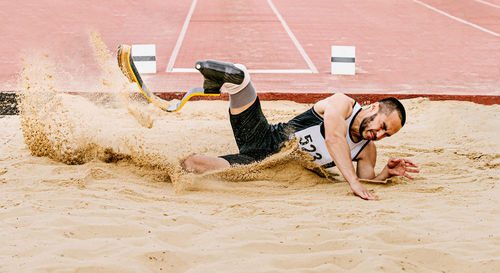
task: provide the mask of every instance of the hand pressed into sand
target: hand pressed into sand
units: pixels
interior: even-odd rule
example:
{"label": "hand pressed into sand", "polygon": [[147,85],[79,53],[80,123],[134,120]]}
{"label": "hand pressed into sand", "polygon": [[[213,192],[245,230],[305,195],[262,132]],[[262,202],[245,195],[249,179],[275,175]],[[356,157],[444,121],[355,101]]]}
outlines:
{"label": "hand pressed into sand", "polygon": [[353,192],[360,197],[364,199],[371,200],[378,200],[378,197],[361,185],[360,181],[351,183],[350,182],[350,186]]}
{"label": "hand pressed into sand", "polygon": [[411,160],[404,158],[394,158],[389,160],[386,166],[389,176],[389,177],[396,176],[402,176],[406,177],[410,179],[414,179],[415,178],[408,174],[408,172],[413,173],[419,173],[419,171],[418,166],[411,161]]}

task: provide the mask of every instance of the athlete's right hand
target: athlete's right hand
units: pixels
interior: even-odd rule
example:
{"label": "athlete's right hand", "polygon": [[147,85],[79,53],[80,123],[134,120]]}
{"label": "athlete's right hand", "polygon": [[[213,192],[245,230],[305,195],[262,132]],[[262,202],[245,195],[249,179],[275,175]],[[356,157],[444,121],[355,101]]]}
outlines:
{"label": "athlete's right hand", "polygon": [[360,197],[367,200],[377,200],[379,199],[364,187],[362,186],[360,182],[354,182],[349,184],[353,192]]}

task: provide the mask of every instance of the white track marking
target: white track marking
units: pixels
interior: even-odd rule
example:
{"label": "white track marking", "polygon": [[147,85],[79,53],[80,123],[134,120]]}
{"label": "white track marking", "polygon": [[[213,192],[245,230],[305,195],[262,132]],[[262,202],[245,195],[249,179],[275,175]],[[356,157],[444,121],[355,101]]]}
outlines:
{"label": "white track marking", "polygon": [[[254,74],[260,73],[271,74],[291,74],[310,73],[315,73],[311,70],[307,69],[249,69],[248,72]],[[169,72],[186,73],[192,73],[197,72],[199,71],[193,68],[174,68]]]}
{"label": "white track marking", "polygon": [[193,0],[193,1],[187,16],[185,20],[177,41],[167,66],[166,72],[171,72],[180,49],[188,27],[190,21],[198,0]]}
{"label": "white track marking", "polygon": [[493,7],[498,8],[500,8],[500,6],[486,1],[480,0],[474,0],[477,2]]}
{"label": "white track marking", "polygon": [[314,73],[318,73],[318,71],[305,51],[292,32],[285,21],[276,8],[271,0],[267,0],[268,3],[273,11],[276,15],[280,21],[282,25],[290,37],[300,53],[305,60],[309,67],[313,74]]}
{"label": "white track marking", "polygon": [[500,37],[500,34],[482,27],[462,19],[454,16],[436,8],[420,1],[418,0],[413,0],[414,2],[419,4],[441,14],[450,18],[457,21],[462,23],[473,27],[482,31],[490,34],[497,37]]}
{"label": "white track marking", "polygon": [[314,73],[312,70],[308,69],[250,69],[249,72],[254,74],[259,73],[274,73],[278,74],[285,73],[291,74],[308,73]]}
{"label": "white track marking", "polygon": [[[282,17],[279,13],[274,5],[271,0],[267,0],[271,8],[277,17],[299,51],[307,63],[310,69],[250,69],[249,72],[252,73],[274,73],[278,74],[282,73],[285,74],[314,73],[318,73],[318,71],[288,26]],[[190,21],[198,0],[193,0],[189,11],[185,20],[177,41],[167,66],[166,72],[191,73],[198,72],[195,68],[174,68],[175,61],[182,45]]]}

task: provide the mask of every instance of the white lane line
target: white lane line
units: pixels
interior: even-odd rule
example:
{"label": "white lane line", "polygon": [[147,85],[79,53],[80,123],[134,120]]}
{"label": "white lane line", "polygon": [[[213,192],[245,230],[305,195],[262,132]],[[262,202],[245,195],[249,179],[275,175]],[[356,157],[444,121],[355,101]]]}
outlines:
{"label": "white lane line", "polygon": [[250,69],[249,72],[254,74],[259,73],[266,73],[287,74],[293,74],[310,73],[314,73],[312,70],[308,69]]}
{"label": "white lane line", "polygon": [[[310,74],[311,73],[315,73],[311,70],[307,69],[249,69],[248,72],[254,74],[260,73],[273,74],[297,74],[306,73]],[[197,72],[199,71],[193,68],[174,68],[169,72],[186,73],[192,73]]]}
{"label": "white lane line", "polygon": [[457,21],[473,27],[482,31],[488,33],[497,37],[500,37],[500,34],[482,27],[462,19],[454,16],[436,8],[420,1],[418,0],[413,0],[414,2],[424,6],[432,10],[441,14]]}
{"label": "white lane line", "polygon": [[180,49],[188,27],[191,18],[198,0],[193,0],[189,11],[182,28],[175,46],[170,58],[169,62],[167,66],[166,72],[171,72],[174,66],[174,64]]}
{"label": "white lane line", "polygon": [[282,25],[290,37],[300,53],[305,60],[309,67],[313,74],[314,73],[318,73],[318,71],[305,51],[292,32],[285,21],[276,8],[271,0],[267,0],[268,3],[273,11],[276,15],[280,21]]}
{"label": "white lane line", "polygon": [[477,2],[493,7],[498,8],[500,8],[500,6],[486,1],[480,0],[474,0]]}

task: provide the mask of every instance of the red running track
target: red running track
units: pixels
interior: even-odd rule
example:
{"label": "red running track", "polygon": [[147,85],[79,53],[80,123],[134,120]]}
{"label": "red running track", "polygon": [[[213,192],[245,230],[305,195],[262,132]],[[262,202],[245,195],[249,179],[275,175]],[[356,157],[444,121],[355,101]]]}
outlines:
{"label": "red running track", "polygon": [[[114,49],[120,43],[137,44],[152,43],[157,45],[157,74],[143,76],[149,87],[167,98],[177,97],[190,88],[200,85],[202,80],[200,74],[188,72],[165,72],[193,67],[196,60],[209,58],[242,63],[255,72],[252,78],[262,97],[270,99],[288,99],[309,102],[336,92],[343,92],[367,101],[389,94],[401,97],[430,96],[435,99],[464,99],[488,104],[500,102],[500,1],[452,0],[312,0],[308,1],[288,0],[220,0],[142,1],[138,3],[123,1],[68,1],[56,0],[45,3],[32,0],[17,4],[8,0],[0,2],[0,14],[5,21],[0,31],[5,42],[1,44],[0,73],[4,90],[12,89],[12,81],[19,68],[19,50],[44,47],[63,60],[69,58],[85,65],[80,74],[89,77],[96,71],[90,48],[81,45],[87,45],[87,28],[99,31],[108,47]],[[330,45],[356,45],[356,76],[336,76],[330,74]]]}

